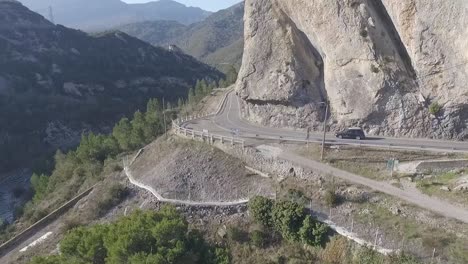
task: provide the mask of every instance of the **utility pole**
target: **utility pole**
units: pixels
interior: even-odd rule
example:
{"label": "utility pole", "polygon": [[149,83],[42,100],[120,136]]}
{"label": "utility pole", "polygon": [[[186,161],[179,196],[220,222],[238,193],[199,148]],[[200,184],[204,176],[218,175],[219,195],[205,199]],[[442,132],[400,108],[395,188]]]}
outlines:
{"label": "utility pole", "polygon": [[323,102],[326,106],[325,116],[323,126],[323,138],[322,142],[321,157],[322,162],[324,159],[325,144],[326,138],[326,126],[328,118],[328,109],[329,105],[328,101],[324,102]]}

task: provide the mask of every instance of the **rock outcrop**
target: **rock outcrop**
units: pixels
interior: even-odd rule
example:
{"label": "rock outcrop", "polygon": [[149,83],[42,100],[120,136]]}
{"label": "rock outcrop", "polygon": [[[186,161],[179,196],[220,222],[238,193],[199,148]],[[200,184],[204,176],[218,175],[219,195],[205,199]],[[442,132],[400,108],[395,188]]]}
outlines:
{"label": "rock outcrop", "polygon": [[276,0],[247,0],[245,8],[245,46],[243,62],[237,85],[237,92],[244,101],[244,114],[249,120],[271,126],[303,127],[316,126],[324,120],[324,102],[329,101],[331,110],[330,123],[333,129],[354,125],[362,125],[370,134],[421,137],[452,138],[464,139],[467,135],[466,124],[468,120],[468,102],[466,86],[468,79],[468,1],[458,0],[441,2],[436,0],[411,0],[402,2],[397,0],[294,0],[290,1]]}

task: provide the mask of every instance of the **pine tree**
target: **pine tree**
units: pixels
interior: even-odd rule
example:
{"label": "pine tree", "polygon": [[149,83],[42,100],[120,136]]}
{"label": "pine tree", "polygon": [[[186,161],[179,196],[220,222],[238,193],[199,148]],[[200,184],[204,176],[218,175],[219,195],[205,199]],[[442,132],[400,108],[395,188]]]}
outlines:
{"label": "pine tree", "polygon": [[143,114],[139,111],[136,111],[134,115],[133,119],[131,122],[132,128],[132,132],[130,136],[130,142],[132,147],[135,148],[140,147],[145,144],[146,140],[145,141],[145,136],[144,129],[146,124],[145,123],[145,118]]}
{"label": "pine tree", "polygon": [[201,86],[203,97],[209,94],[210,90],[209,92],[208,84],[204,78],[201,82],[200,86],[201,84]]}
{"label": "pine tree", "polygon": [[190,104],[194,104],[196,99],[195,96],[195,92],[193,88],[190,88],[189,90],[188,99],[188,103]]}
{"label": "pine tree", "polygon": [[130,136],[132,132],[132,127],[128,118],[122,118],[115,126],[112,133],[113,136],[117,141],[121,149],[126,151],[131,149],[130,138]]}

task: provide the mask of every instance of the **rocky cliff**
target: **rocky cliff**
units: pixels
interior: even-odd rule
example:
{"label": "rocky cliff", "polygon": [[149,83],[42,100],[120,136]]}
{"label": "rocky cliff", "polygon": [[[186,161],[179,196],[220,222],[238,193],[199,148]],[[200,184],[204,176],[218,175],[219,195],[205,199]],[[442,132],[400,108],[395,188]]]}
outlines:
{"label": "rocky cliff", "polygon": [[244,101],[244,116],[252,121],[273,126],[304,127],[310,126],[315,127],[324,119],[324,102],[329,101],[331,110],[330,123],[333,129],[354,125],[361,125],[371,134],[420,137],[453,138],[468,138],[467,124],[468,118],[468,92],[465,85],[468,80],[468,2],[463,0],[444,1],[432,0],[339,0],[335,1],[321,0],[247,0],[245,8],[245,45],[243,63],[237,85],[237,91]]}

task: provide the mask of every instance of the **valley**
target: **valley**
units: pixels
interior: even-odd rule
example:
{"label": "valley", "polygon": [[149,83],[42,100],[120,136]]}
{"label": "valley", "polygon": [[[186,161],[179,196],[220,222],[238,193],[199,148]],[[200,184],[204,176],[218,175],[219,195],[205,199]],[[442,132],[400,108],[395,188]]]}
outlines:
{"label": "valley", "polygon": [[174,1],[164,0],[138,4],[118,0],[90,1],[32,1],[0,0],[0,195],[0,263],[31,264],[97,263],[235,264],[239,263],[402,264],[468,264],[468,151],[465,83],[468,79],[467,26],[468,6],[465,1],[412,0],[402,3],[395,0],[334,0],[247,0],[221,10],[207,11]]}

